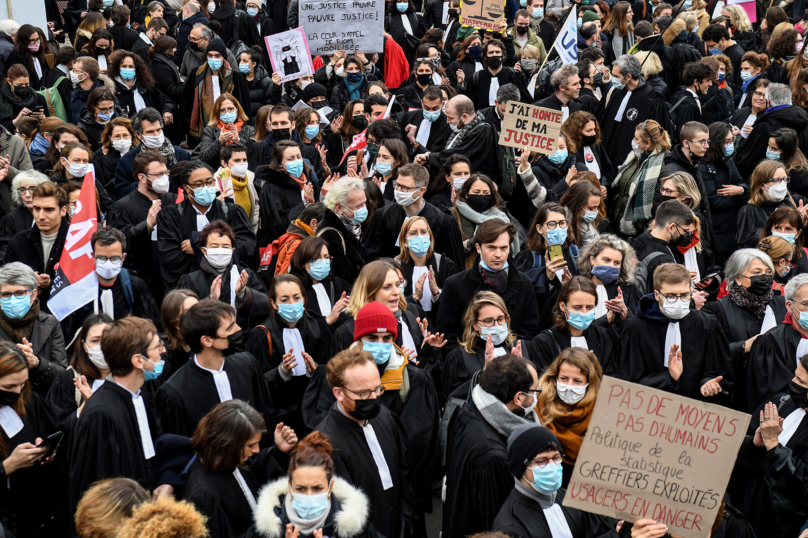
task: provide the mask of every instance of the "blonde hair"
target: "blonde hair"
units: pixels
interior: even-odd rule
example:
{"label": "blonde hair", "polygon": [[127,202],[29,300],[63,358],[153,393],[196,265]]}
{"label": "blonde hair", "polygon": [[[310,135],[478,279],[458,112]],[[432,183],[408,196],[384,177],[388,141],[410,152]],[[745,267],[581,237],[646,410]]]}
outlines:
{"label": "blonde hair", "polygon": [[541,55],[540,50],[535,46],[527,44],[523,47],[520,52],[520,59],[528,57],[529,58],[539,59]]}
{"label": "blonde hair", "polygon": [[679,14],[676,18],[685,22],[687,31],[692,32],[695,27],[698,23],[698,19],[696,13],[692,11],[684,11]]}
{"label": "blonde hair", "polygon": [[643,51],[635,53],[635,57],[639,60],[642,67],[642,75],[647,77],[648,76],[655,75],[661,73],[663,69],[659,56],[655,52]]}
{"label": "blonde hair", "polygon": [[751,23],[744,9],[739,5],[730,5],[723,8],[723,10],[729,12],[730,16],[730,25],[734,25],[738,31],[743,32],[751,31],[752,27]]}
{"label": "blonde hair", "polygon": [[763,186],[768,180],[772,178],[777,169],[782,168],[787,174],[787,169],[783,162],[765,159],[757,165],[753,172],[749,183],[750,187],[750,194],[748,203],[758,207],[765,201]]}
{"label": "blonde hair", "polygon": [[775,27],[771,32],[770,36],[769,43],[771,43],[786,30],[795,29],[791,23],[785,22],[781,22],[775,26]]}
{"label": "blonde hair", "polygon": [[686,204],[691,210],[695,210],[699,205],[701,201],[701,195],[694,179],[691,175],[685,172],[675,172],[669,176],[660,179],[660,185],[662,185],[665,181],[670,180],[674,182],[680,194],[688,198],[689,200]]}
{"label": "blonde hair", "polygon": [[[374,296],[383,286],[389,272],[392,271],[397,274],[397,268],[387,261],[377,260],[365,265],[362,269],[352,289],[348,306],[347,311],[355,318],[361,308],[367,304],[375,300]],[[406,300],[402,292],[399,298],[398,305],[400,310],[405,311],[407,307]]]}
{"label": "blonde hair", "polygon": [[767,254],[773,263],[794,254],[794,246],[785,239],[778,236],[768,236],[760,240],[760,241],[756,248]]}
{"label": "blonde hair", "polygon": [[462,338],[459,342],[462,348],[469,353],[474,353],[477,341],[481,336],[479,332],[473,326],[482,307],[489,305],[500,309],[506,317],[506,324],[508,328],[508,336],[504,343],[509,347],[515,345],[518,337],[511,331],[510,320],[506,304],[498,294],[488,291],[482,291],[475,294],[464,315],[463,322],[465,327]]}
{"label": "blonde hair", "polygon": [[[602,368],[594,353],[583,348],[571,347],[561,352],[542,375],[539,381],[539,387],[541,391],[538,397],[537,409],[540,413],[541,423],[546,426],[558,417],[567,413],[575,407],[585,407],[596,400],[603,375]],[[560,368],[564,363],[577,367],[588,380],[589,385],[583,399],[576,404],[570,405],[563,402],[557,395],[557,380]]]}
{"label": "blonde hair", "polygon": [[79,501],[75,515],[76,530],[79,538],[115,538],[124,520],[131,516],[135,507],[149,500],[151,495],[135,481],[127,478],[111,478],[94,483],[83,495]]}
{"label": "blonde hair", "polygon": [[237,118],[242,120],[245,124],[249,121],[249,117],[247,116],[238,100],[230,93],[223,93],[216,100],[211,111],[208,126],[218,126],[220,119],[220,109],[224,101],[230,101],[235,107],[237,111]]}
{"label": "blonde hair", "polygon": [[412,226],[417,222],[423,222],[425,223],[430,240],[430,246],[426,254],[427,259],[432,256],[434,245],[434,237],[428,222],[425,217],[417,216],[406,220],[402,226],[399,237],[400,253],[397,259],[404,263],[408,263],[412,259],[408,245],[407,234]]}
{"label": "blonde hair", "polygon": [[197,511],[193,504],[187,501],[179,501],[171,497],[161,497],[156,500],[143,503],[134,510],[132,517],[125,521],[119,533],[116,538],[206,538],[211,535],[206,527],[207,518]]}
{"label": "blonde hair", "polygon": [[672,148],[670,138],[667,132],[661,127],[659,123],[653,120],[646,120],[646,121],[636,126],[635,131],[640,131],[640,137],[653,143],[655,149],[661,147],[664,152],[666,153],[670,152]]}

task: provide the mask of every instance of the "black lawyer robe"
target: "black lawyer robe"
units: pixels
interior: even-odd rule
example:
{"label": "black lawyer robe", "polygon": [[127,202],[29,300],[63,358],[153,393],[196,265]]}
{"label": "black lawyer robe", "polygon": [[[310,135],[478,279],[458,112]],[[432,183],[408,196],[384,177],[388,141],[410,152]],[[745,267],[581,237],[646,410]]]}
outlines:
{"label": "black lawyer robe", "polygon": [[[162,425],[166,432],[190,437],[194,432],[200,420],[212,409],[221,402],[211,373],[199,367],[192,359],[178,371],[158,390],[156,400],[161,415]],[[269,432],[274,430],[275,422],[271,399],[263,376],[254,357],[248,353],[240,352],[225,357],[223,370],[227,373],[233,399],[239,399],[245,401],[262,414]],[[264,436],[265,440],[273,435],[269,433]]]}
{"label": "black lawyer robe", "polygon": [[[425,260],[424,267],[432,267],[436,282],[439,289],[442,289],[446,279],[460,272],[458,266],[451,258],[434,253]],[[416,282],[413,276],[415,264],[412,257],[409,262],[404,262],[400,260],[404,276],[406,283],[404,291],[405,297],[412,297],[414,292]],[[432,310],[426,312],[430,320],[430,328],[434,325],[440,294],[432,304]],[[424,283],[425,287],[429,285],[428,276]]]}
{"label": "black lawyer robe", "polygon": [[[344,279],[337,276],[330,276],[320,282],[329,298],[332,308],[340,298],[343,292],[350,296],[351,286]],[[310,276],[306,275],[306,278],[300,278],[304,285],[304,290],[306,294],[306,310],[311,316],[326,317],[330,314],[330,310],[326,312],[321,311],[319,302]]]}
{"label": "black lawyer robe", "polygon": [[751,410],[756,408],[772,396],[785,391],[789,382],[793,379],[797,363],[796,352],[802,336],[789,322],[780,324],[755,340],[748,356],[747,409]]}
{"label": "black lawyer robe", "polygon": [[362,427],[354,420],[345,416],[335,403],[315,429],[328,436],[333,447],[334,474],[360,488],[370,500],[370,520],[379,533],[387,537],[400,537],[403,521],[412,521],[415,514],[415,497],[413,469],[403,427],[396,416],[383,405],[378,416],[368,422],[372,426],[381,448],[393,482],[392,488],[385,491]]}
{"label": "black lawyer robe", "polygon": [[[463,348],[459,346],[449,352],[444,359],[441,371],[441,394],[442,402],[446,402],[451,394],[462,385],[469,381],[475,373],[485,369],[485,348],[486,344],[483,339],[478,338],[475,344],[474,353],[470,353]],[[526,340],[520,340],[522,344],[522,356],[535,363],[532,353],[530,342]],[[503,343],[501,347],[508,352],[514,347]]]}
{"label": "black lawyer robe", "polygon": [[[601,365],[604,375],[620,378],[619,361],[619,344],[616,333],[610,328],[600,326],[593,323],[584,331],[582,336],[586,339],[587,349],[593,351]],[[530,356],[535,365],[540,376],[552,363],[561,352],[571,346],[571,334],[568,328],[561,330],[554,326],[531,339],[530,348]]]}
{"label": "black lawyer robe", "polygon": [[[480,120],[464,137],[461,141],[451,148],[447,147],[438,152],[429,153],[429,167],[432,177],[436,176],[443,165],[451,156],[457,154],[466,156],[469,160],[472,173],[482,173],[487,175],[497,184],[501,183],[501,169],[498,157],[498,144],[499,136],[496,130],[482,118],[482,114],[478,111],[473,121]],[[452,134],[447,140],[447,145],[454,139]]]}
{"label": "black lawyer robe", "polygon": [[406,126],[412,125],[419,129],[424,119],[423,110],[418,103],[418,110],[412,110],[405,113],[400,121],[401,129],[401,138],[407,146],[411,159],[416,153],[433,152],[440,152],[445,146],[448,138],[452,131],[447,122],[445,114],[441,111],[440,116],[430,126],[430,133],[424,148],[420,144],[416,150],[406,135]]}
{"label": "black lawyer robe", "polygon": [[[422,359],[431,358],[426,355],[432,355],[430,347],[422,349],[423,335],[421,331],[416,318],[418,315],[415,308],[410,305],[399,320],[399,325],[406,323],[414,342],[418,357],[419,363]],[[331,343],[331,357],[344,350],[349,349],[354,342],[354,319],[349,316],[333,331],[333,337]],[[402,329],[399,328],[397,336],[394,342],[399,348],[403,347]]]}
{"label": "black lawyer robe", "polygon": [[32,212],[23,206],[0,218],[0,263],[2,263],[11,238],[17,233],[21,231],[27,231],[33,226],[34,220]]}

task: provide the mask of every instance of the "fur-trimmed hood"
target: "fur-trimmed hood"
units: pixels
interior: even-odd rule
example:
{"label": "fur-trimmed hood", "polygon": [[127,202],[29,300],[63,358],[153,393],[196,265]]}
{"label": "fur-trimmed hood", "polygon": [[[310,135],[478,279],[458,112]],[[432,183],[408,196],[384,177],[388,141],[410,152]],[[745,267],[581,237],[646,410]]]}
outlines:
{"label": "fur-trimmed hood", "polygon": [[105,87],[111,91],[113,95],[117,95],[116,90],[115,82],[106,75],[104,74],[99,74],[98,80],[102,82]]}
{"label": "fur-trimmed hood", "polygon": [[[369,508],[369,502],[367,496],[360,490],[351,485],[347,481],[335,476],[331,498],[331,511],[323,527],[333,525],[335,538],[350,538],[358,535],[364,531],[368,522]],[[268,538],[283,538],[285,534],[285,522],[280,518],[283,511],[283,501],[289,490],[288,477],[283,477],[266,485],[261,489],[254,514],[255,527],[260,536]]]}
{"label": "fur-trimmed hood", "polygon": [[673,21],[663,33],[663,39],[666,46],[671,46],[679,35],[684,31],[685,31],[687,26],[686,22],[680,19],[678,19]]}

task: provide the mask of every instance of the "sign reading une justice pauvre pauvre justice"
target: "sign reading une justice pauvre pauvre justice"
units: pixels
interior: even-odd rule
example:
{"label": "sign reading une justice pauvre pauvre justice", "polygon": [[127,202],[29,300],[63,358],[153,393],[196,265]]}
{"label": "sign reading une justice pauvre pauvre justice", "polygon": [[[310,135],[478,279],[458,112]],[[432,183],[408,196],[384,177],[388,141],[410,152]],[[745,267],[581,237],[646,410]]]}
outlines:
{"label": "sign reading une justice pauvre pauvre justice", "polygon": [[560,111],[517,102],[509,101],[507,105],[499,140],[500,145],[517,148],[548,155],[554,153],[562,122],[563,116]]}
{"label": "sign reading une justice pauvre pauvre justice", "polygon": [[706,538],[716,517],[738,452],[749,424],[751,416],[730,409],[605,376],[598,397],[563,503],[567,506],[632,522],[649,517],[667,525],[671,534],[685,538]]}

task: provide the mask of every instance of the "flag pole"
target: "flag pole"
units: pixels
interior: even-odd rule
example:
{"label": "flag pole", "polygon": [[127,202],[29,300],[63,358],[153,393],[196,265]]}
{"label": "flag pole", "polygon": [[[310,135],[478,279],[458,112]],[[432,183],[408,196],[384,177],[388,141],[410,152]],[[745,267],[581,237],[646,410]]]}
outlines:
{"label": "flag pole", "polygon": [[[538,76],[546,65],[552,52],[555,48],[558,40],[563,34],[563,30],[570,16],[576,8],[576,6],[580,3],[572,1],[570,5],[570,8],[560,27],[558,34],[555,39],[542,64],[536,74]],[[577,37],[577,28],[576,30],[576,39]]]}

